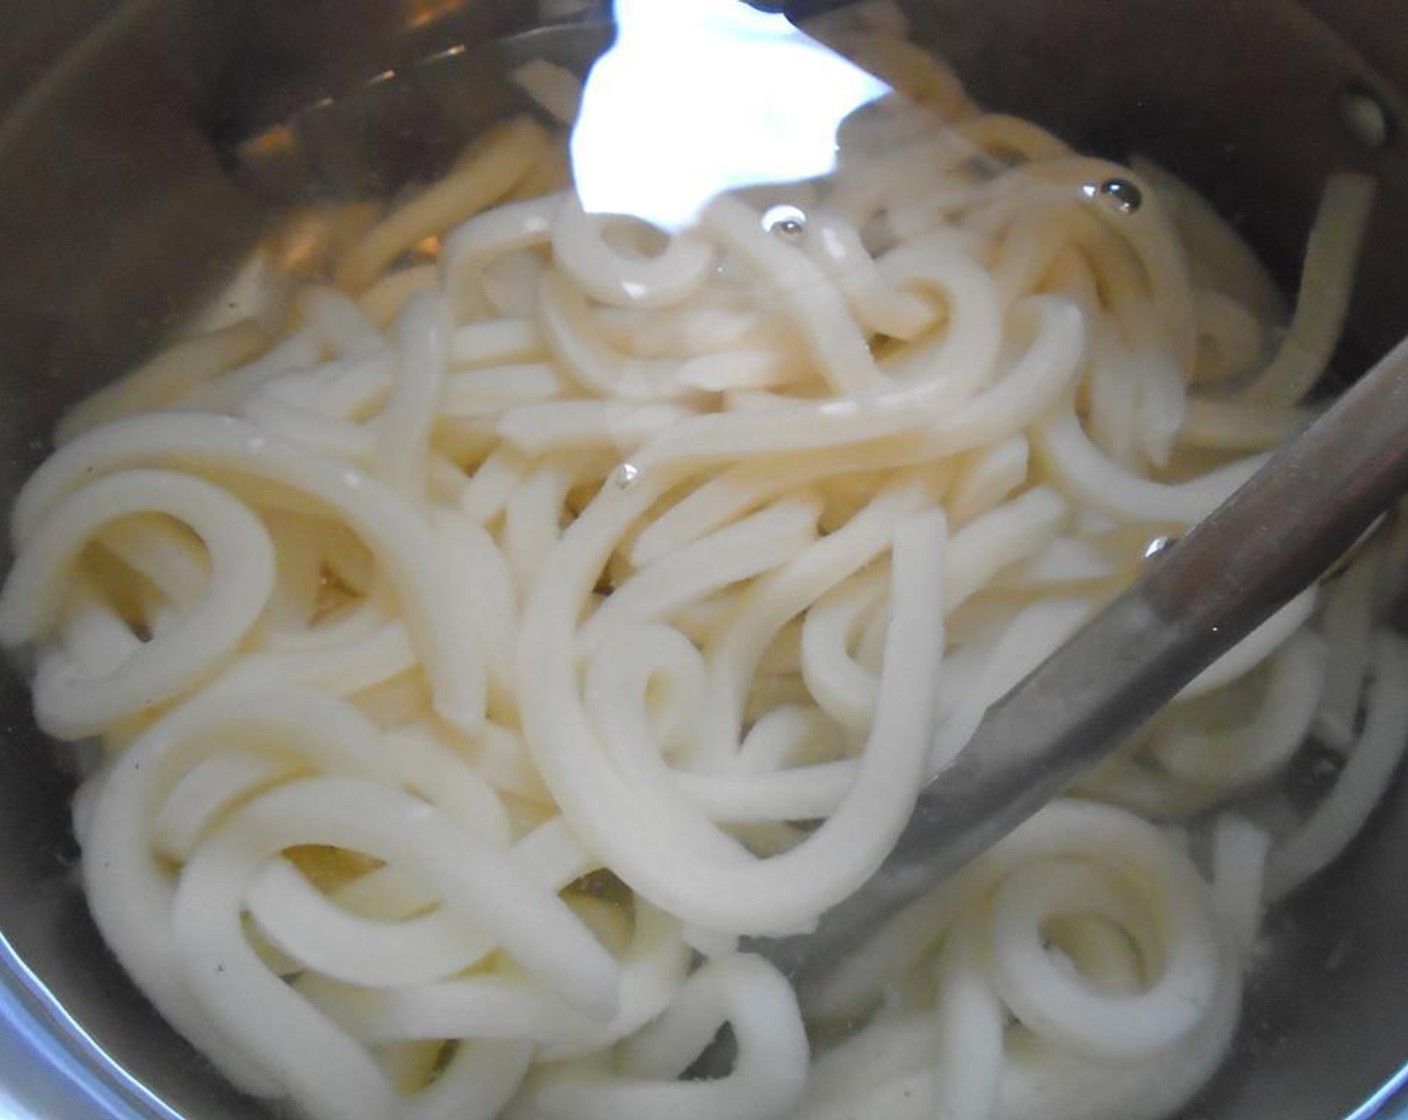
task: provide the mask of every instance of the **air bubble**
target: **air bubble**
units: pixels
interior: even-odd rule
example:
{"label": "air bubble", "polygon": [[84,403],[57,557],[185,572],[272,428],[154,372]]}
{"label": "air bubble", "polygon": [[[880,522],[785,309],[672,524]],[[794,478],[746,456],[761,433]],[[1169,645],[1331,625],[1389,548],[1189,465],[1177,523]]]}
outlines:
{"label": "air bubble", "polygon": [[1153,559],[1167,550],[1177,543],[1177,537],[1166,535],[1161,535],[1150,540],[1143,549],[1143,558],[1147,561]]}
{"label": "air bubble", "polygon": [[768,209],[762,216],[761,223],[764,230],[788,242],[796,242],[805,235],[807,218],[804,211],[797,207],[789,204],[779,204]]}
{"label": "air bubble", "polygon": [[1391,126],[1389,115],[1381,101],[1366,89],[1356,86],[1345,90],[1340,94],[1337,107],[1341,123],[1350,136],[1365,147],[1375,149],[1383,148],[1390,138]]}
{"label": "air bubble", "polygon": [[1081,189],[1084,196],[1094,201],[1098,201],[1112,211],[1119,214],[1134,214],[1143,203],[1142,191],[1134,182],[1120,178],[1110,178],[1098,184],[1085,183]]}

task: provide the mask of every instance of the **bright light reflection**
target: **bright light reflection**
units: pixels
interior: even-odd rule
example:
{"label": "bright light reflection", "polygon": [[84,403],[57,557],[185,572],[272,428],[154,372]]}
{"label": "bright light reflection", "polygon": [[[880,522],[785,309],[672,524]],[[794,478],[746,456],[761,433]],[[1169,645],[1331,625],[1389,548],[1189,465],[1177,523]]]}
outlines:
{"label": "bright light reflection", "polygon": [[801,32],[783,16],[759,12],[740,0],[614,0],[618,34],[615,45],[592,68],[571,142],[574,177],[586,211],[637,216],[668,230],[689,225],[717,193],[743,186],[791,181],[823,175],[835,168],[837,127],[851,112],[891,91],[882,81]]}

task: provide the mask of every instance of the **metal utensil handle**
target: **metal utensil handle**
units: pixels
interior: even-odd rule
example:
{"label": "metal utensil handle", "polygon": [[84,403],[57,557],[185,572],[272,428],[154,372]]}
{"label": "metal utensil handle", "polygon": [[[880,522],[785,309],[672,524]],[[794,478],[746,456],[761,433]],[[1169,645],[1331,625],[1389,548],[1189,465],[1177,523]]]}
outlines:
{"label": "metal utensil handle", "polygon": [[852,896],[823,915],[815,933],[786,939],[753,939],[750,943],[801,983],[823,973],[894,912],[999,840],[1103,758],[1197,674],[1313,581],[1408,488],[1408,343],[1406,339],[1213,513],[1155,561],[1143,576],[990,709],[957,759],[921,793],[912,818],[882,868]]}

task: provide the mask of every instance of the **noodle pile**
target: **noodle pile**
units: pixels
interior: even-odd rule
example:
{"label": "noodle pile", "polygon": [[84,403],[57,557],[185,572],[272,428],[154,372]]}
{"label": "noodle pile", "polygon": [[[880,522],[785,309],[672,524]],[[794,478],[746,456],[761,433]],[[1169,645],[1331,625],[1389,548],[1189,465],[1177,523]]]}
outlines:
{"label": "noodle pile", "polygon": [[[1381,533],[1322,595],[1308,591],[1212,668],[1110,764],[897,919],[800,1005],[789,982],[738,938],[801,932],[873,872],[903,827],[919,787],[961,751],[985,709],[1133,578],[1157,545],[1203,517],[1311,415],[1303,402],[1334,347],[1371,191],[1356,175],[1331,180],[1291,326],[1261,266],[1195,194],[1159,169],[1086,159],[1029,122],[978,112],[944,71],[881,25],[833,24],[833,38],[909,96],[848,121],[834,177],[721,197],[681,236],[584,214],[566,180],[563,138],[524,117],[489,133],[441,183],[371,222],[355,207],[320,225],[334,281],[281,288],[250,317],[187,340],[75,408],[12,512],[16,563],[0,597],[0,641],[32,648],[37,721],[53,737],[102,747],[74,803],[84,887],[104,939],[151,1002],[240,1088],[327,1120],[529,1118],[1156,1117],[1174,1110],[1206,1081],[1228,1049],[1261,911],[1334,858],[1360,826],[1398,761],[1408,720],[1408,647],[1374,625],[1402,535]],[[1338,782],[1307,816],[1260,815],[1246,796],[1271,787],[1312,738],[1344,762]],[[725,1023],[738,1047],[725,1077],[681,1078]],[[768,222],[780,204],[805,220]]]}

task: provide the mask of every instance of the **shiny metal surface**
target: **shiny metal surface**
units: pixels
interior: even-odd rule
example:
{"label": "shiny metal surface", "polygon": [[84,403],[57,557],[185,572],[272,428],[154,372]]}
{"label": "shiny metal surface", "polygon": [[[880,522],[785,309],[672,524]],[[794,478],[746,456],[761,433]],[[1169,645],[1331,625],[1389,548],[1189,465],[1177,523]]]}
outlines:
{"label": "shiny metal surface", "polygon": [[319,195],[386,195],[403,182],[434,178],[462,150],[466,134],[517,111],[543,116],[541,108],[510,81],[514,68],[540,58],[560,65],[582,75],[610,44],[614,31],[607,11],[592,5],[568,20],[482,41],[454,45],[394,70],[382,71],[357,85],[296,108],[291,116],[273,122],[253,134],[232,136],[222,159],[239,185],[268,205],[294,204]]}
{"label": "shiny metal surface", "polygon": [[[516,0],[243,0],[18,0],[6,5],[0,64],[0,508],[43,453],[50,425],[64,402],[111,377],[146,350],[224,278],[275,217],[275,207],[234,180],[221,153],[321,96],[453,45],[525,29],[537,21],[534,5]],[[1099,0],[915,0],[907,5],[919,32],[954,62],[980,100],[1040,119],[1074,141],[1118,156],[1135,147],[1186,175],[1238,221],[1284,279],[1293,278],[1314,203],[1327,170],[1353,166],[1378,175],[1382,191],[1340,368],[1362,369],[1408,329],[1408,158],[1402,140],[1408,72],[1404,0],[1340,0],[1305,6],[1286,0],[1130,0],[1116,7]],[[0,1113],[84,1120],[177,1115],[213,1120],[264,1114],[235,1095],[155,1017],[103,952],[72,882],[66,782],[56,751],[33,730],[23,685],[12,672],[0,676],[8,768],[0,790],[0,1070]],[[1237,1058],[1186,1113],[1188,1120],[1323,1120],[1369,1116],[1408,1055],[1408,892],[1402,891],[1401,853],[1408,844],[1408,798],[1399,786],[1346,861],[1275,917],[1253,980]],[[1365,91],[1384,106],[1391,124],[1388,144],[1371,148],[1345,127],[1336,109],[1345,90]],[[100,1047],[134,1080],[93,1058]]]}

